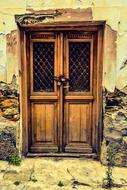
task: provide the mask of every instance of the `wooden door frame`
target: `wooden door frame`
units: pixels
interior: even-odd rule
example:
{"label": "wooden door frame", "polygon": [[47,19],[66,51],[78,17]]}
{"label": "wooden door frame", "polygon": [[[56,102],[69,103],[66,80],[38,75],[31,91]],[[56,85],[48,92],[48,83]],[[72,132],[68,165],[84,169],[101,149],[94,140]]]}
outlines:
{"label": "wooden door frame", "polygon": [[70,21],[66,22],[42,23],[35,24],[21,25],[16,21],[18,25],[19,32],[20,56],[20,67],[19,65],[20,81],[21,85],[20,92],[20,98],[22,126],[22,154],[25,155],[28,153],[29,143],[28,138],[30,134],[29,123],[30,125],[30,105],[28,97],[29,95],[29,90],[28,92],[29,86],[29,72],[28,74],[29,68],[29,62],[26,60],[29,60],[29,56],[28,52],[29,50],[29,46],[27,42],[29,33],[33,31],[58,31],[73,30],[71,31],[78,30],[82,30],[80,29],[90,32],[95,32],[97,35],[97,42],[98,46],[97,51],[97,56],[96,61],[97,59],[96,80],[97,87],[96,90],[96,95],[95,93],[96,100],[94,104],[94,115],[96,130],[95,129],[96,137],[95,141],[96,147],[95,147],[98,157],[100,157],[101,146],[102,136],[102,84],[103,62],[103,43],[104,35],[105,21],[78,21],[74,22]]}

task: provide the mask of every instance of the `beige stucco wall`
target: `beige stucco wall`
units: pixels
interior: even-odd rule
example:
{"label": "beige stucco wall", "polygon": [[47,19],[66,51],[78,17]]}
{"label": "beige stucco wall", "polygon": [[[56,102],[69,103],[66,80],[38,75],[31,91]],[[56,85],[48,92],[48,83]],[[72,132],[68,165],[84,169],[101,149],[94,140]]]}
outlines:
{"label": "beige stucco wall", "polygon": [[[7,42],[7,39],[9,39],[9,35],[12,31],[17,30],[17,28],[14,17],[15,14],[21,14],[33,12],[33,10],[59,9],[70,8],[75,9],[80,8],[79,11],[84,10],[87,8],[92,8],[92,20],[106,20],[107,25],[105,30],[104,53],[103,80],[103,86],[107,88],[108,90],[113,91],[115,87],[120,89],[124,88],[127,84],[127,65],[125,64],[127,59],[127,0],[1,0],[0,3],[0,80],[10,82],[13,74],[15,74],[18,78],[18,67],[19,63],[18,54],[18,50],[16,46],[13,50],[9,49]],[[63,17],[67,20],[72,20],[71,16],[68,14]],[[12,32],[11,37],[14,36]],[[77,18],[78,21],[78,15]]]}

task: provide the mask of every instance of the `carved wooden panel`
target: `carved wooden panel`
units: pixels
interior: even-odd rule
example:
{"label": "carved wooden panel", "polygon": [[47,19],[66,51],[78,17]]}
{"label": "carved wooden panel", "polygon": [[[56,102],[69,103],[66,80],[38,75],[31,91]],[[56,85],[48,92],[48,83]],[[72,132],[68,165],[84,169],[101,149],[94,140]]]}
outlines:
{"label": "carved wooden panel", "polygon": [[91,104],[89,103],[82,103],[82,104],[77,102],[73,103],[69,102],[70,103],[66,103],[65,116],[66,114],[66,144],[65,151],[78,152],[82,152],[89,151],[91,152],[90,144],[90,140],[91,122]]}
{"label": "carved wooden panel", "polygon": [[49,143],[53,144],[55,143],[56,127],[57,124],[55,119],[56,115],[55,116],[56,111],[55,108],[56,110],[55,104],[51,104],[47,103],[48,104],[38,103],[33,103],[32,106],[32,125],[33,143],[35,143],[35,144],[39,142],[40,143]]}
{"label": "carved wooden panel", "polygon": [[85,104],[76,104],[70,103],[68,108],[69,110],[68,109],[69,115],[69,121],[68,125],[69,131],[68,137],[69,135],[69,143],[77,142],[84,143],[82,142],[87,142],[88,129],[90,124],[90,116],[89,118],[90,113],[90,109],[89,105]]}
{"label": "carved wooden panel", "polygon": [[53,33],[34,33],[32,34],[31,35],[31,39],[55,39],[56,37],[57,36]]}
{"label": "carved wooden panel", "polygon": [[92,37],[92,33],[82,32],[74,32],[76,33],[73,32],[69,34],[67,34],[67,38],[70,39],[85,39],[83,38],[87,39],[91,39]]}

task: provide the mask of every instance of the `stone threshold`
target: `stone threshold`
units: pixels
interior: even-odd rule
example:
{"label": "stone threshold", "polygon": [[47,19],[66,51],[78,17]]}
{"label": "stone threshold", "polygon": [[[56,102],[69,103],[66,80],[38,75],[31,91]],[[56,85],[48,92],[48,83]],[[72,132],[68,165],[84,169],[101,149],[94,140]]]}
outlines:
{"label": "stone threshold", "polygon": [[89,153],[91,154],[87,153],[86,154],[80,153],[27,153],[27,156],[25,156],[29,158],[40,157],[50,157],[65,158],[77,158],[92,159],[97,159],[98,158],[97,154],[93,153]]}

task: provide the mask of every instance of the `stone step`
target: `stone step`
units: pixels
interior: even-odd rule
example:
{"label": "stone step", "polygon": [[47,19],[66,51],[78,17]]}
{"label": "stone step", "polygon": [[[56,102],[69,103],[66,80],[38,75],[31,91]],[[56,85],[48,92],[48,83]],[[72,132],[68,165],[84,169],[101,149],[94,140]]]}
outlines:
{"label": "stone step", "polygon": [[37,157],[50,157],[65,158],[63,157],[70,158],[77,158],[92,159],[97,159],[97,154],[93,153],[28,153],[27,156],[28,157],[32,158]]}

